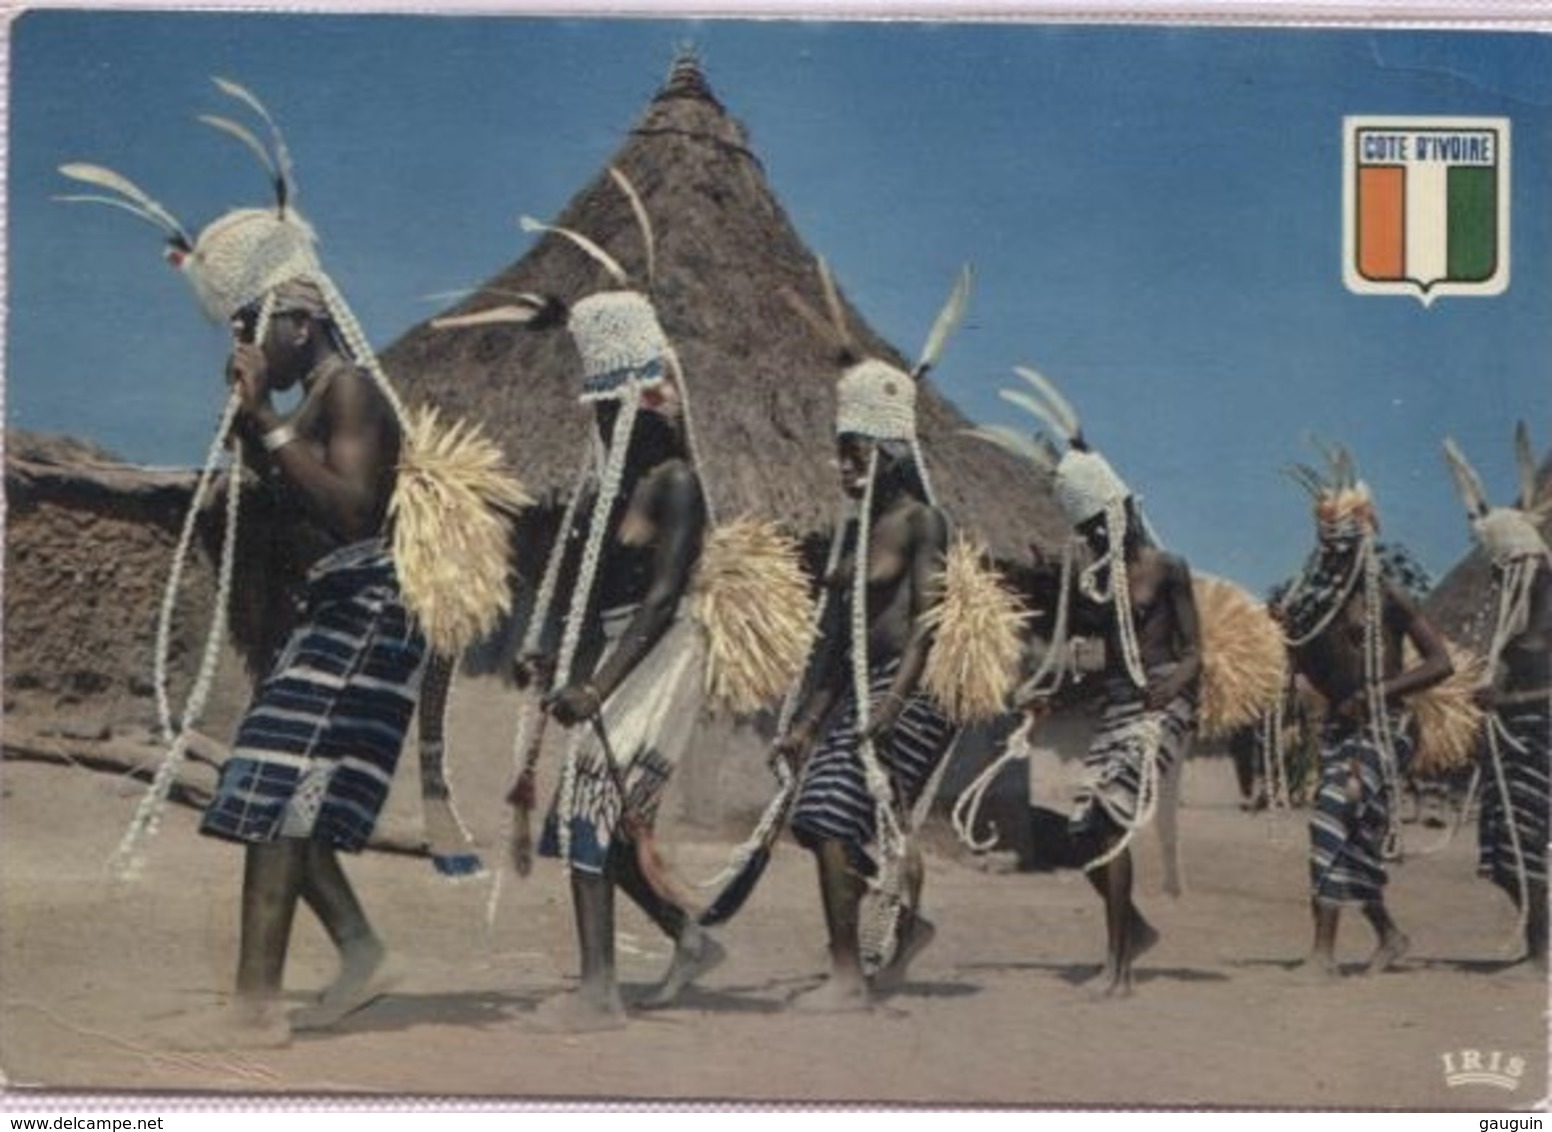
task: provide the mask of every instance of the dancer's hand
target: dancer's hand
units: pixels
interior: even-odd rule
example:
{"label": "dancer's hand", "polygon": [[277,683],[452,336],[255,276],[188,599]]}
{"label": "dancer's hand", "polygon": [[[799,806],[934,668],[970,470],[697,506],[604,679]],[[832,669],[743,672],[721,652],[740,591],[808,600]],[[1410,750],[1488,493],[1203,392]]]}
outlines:
{"label": "dancer's hand", "polygon": [[798,724],[776,740],[772,747],[771,758],[783,760],[794,773],[798,772],[806,760],[815,740],[815,730],[812,724]]}
{"label": "dancer's hand", "polygon": [[259,347],[251,343],[240,342],[235,344],[226,367],[227,382],[237,394],[243,411],[252,416],[257,416],[272,411],[270,391],[270,377],[266,358]]}
{"label": "dancer's hand", "polygon": [[1031,727],[1038,726],[1043,720],[1054,712],[1054,706],[1050,697],[1042,695],[1031,699],[1018,706],[1017,710],[1023,715]]}
{"label": "dancer's hand", "polygon": [[602,699],[597,690],[591,683],[570,684],[547,699],[546,706],[551,715],[564,726],[569,727],[594,718],[602,708]]}
{"label": "dancer's hand", "polygon": [[525,689],[535,685],[541,688],[548,686],[555,674],[556,658],[552,655],[535,652],[523,655],[514,662],[514,679],[518,689]]}
{"label": "dancer's hand", "polygon": [[1336,711],[1337,716],[1348,721],[1360,722],[1365,719],[1368,713],[1369,705],[1367,692],[1366,688],[1360,688],[1341,702]]}
{"label": "dancer's hand", "polygon": [[904,699],[894,692],[886,692],[879,702],[871,708],[869,722],[864,734],[867,739],[876,744],[886,740],[895,728],[905,705]]}
{"label": "dancer's hand", "polygon": [[1474,705],[1485,711],[1494,711],[1498,705],[1498,693],[1490,684],[1475,689],[1472,693],[1472,698]]}
{"label": "dancer's hand", "polygon": [[1163,710],[1183,691],[1179,681],[1171,678],[1167,678],[1149,682],[1144,694],[1144,707],[1150,711]]}

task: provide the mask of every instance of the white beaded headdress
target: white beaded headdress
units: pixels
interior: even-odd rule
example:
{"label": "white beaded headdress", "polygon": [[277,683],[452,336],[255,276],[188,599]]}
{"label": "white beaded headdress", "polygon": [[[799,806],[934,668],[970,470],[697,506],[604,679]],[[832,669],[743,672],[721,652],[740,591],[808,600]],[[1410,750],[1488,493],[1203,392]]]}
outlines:
{"label": "white beaded headdress", "polygon": [[[1014,371],[1032,390],[1000,389],[1000,397],[1028,412],[1064,439],[1067,448],[1061,453],[1044,433],[1027,434],[1007,426],[978,426],[972,434],[996,444],[1051,474],[1055,498],[1072,527],[1103,517],[1105,523],[1106,552],[1084,570],[1077,583],[1090,600],[1115,606],[1117,634],[1128,675],[1138,687],[1146,687],[1147,679],[1135,633],[1125,555],[1130,520],[1128,503],[1146,532],[1148,527],[1127,485],[1103,456],[1091,449],[1083,435],[1081,422],[1074,408],[1051,381],[1029,367],[1017,366]],[[1071,550],[1064,556],[1063,593],[1055,634],[1044,665],[1031,685],[1049,691],[1048,680],[1060,680],[1059,659],[1065,653],[1065,607],[1073,559]],[[1108,581],[1102,584],[1100,576],[1108,570]]]}
{"label": "white beaded headdress", "polygon": [[[388,403],[405,437],[390,515],[425,512],[426,483],[440,481],[430,491],[437,501],[424,536],[432,544],[454,529],[468,552],[457,588],[425,569],[424,554],[405,552],[413,522],[396,522],[393,551],[405,602],[432,645],[454,650],[489,627],[511,601],[507,580],[511,519],[528,498],[500,466],[500,455],[472,429],[444,431],[433,413],[411,418],[380,365],[357,319],[316,256],[314,230],[292,205],[297,192],[291,158],[280,130],[260,100],[240,84],[217,77],[214,85],[256,115],[269,130],[268,146],[246,127],[223,116],[203,115],[200,121],[240,141],[266,168],[275,197],[274,208],[235,208],[208,225],[194,240],[174,216],[132,181],[103,166],[77,162],[60,166],[61,174],[109,193],[65,195],[62,200],[110,205],[161,227],[167,238],[166,259],[188,279],[204,311],[214,320],[228,319],[257,304],[253,341],[262,342],[275,312],[301,309],[330,318],[352,360],[367,372]],[[122,871],[136,866],[139,838],[153,830],[213,683],[225,627],[235,553],[240,490],[231,476],[216,606],[197,677],[182,715],[175,721],[167,700],[167,673],[171,620],[195,528],[229,437],[235,466],[242,462],[233,425],[241,402],[235,392],[229,397],[186,516],[163,599],[157,633],[155,684],[159,720],[170,749],[115,858]]]}
{"label": "white beaded headdress", "polygon": [[879,359],[867,359],[846,369],[837,383],[836,435],[856,434],[882,440],[916,441],[916,380],[902,370]]}
{"label": "white beaded headdress", "polygon": [[1552,507],[1552,500],[1544,501],[1538,507],[1535,462],[1527,428],[1523,421],[1518,423],[1515,434],[1516,462],[1519,475],[1519,492],[1515,507],[1491,507],[1480,479],[1452,438],[1444,441],[1445,455],[1471,522],[1473,534],[1497,565],[1504,566],[1521,559],[1546,557],[1550,550],[1538,523]]}
{"label": "white beaded headdress", "polygon": [[1474,536],[1498,568],[1498,607],[1487,662],[1487,672],[1495,671],[1500,652],[1516,634],[1523,632],[1529,621],[1531,596],[1537,572],[1552,567],[1552,553],[1538,525],[1552,509],[1552,498],[1538,502],[1535,461],[1527,428],[1522,420],[1516,427],[1515,442],[1519,489],[1515,506],[1491,508],[1481,480],[1456,443],[1448,437],[1443,443],[1446,459],[1468,512]]}
{"label": "white beaded headdress", "polygon": [[[616,287],[586,296],[564,309],[563,321],[577,349],[582,371],[581,402],[619,401],[620,410],[602,453],[590,435],[578,480],[563,514],[520,649],[524,655],[537,652],[556,594],[567,538],[588,483],[597,480],[598,488],[589,516],[583,552],[564,625],[553,680],[557,689],[570,682],[611,515],[622,485],[630,443],[640,409],[660,407],[658,392],[667,382],[675,388],[674,407],[683,421],[691,464],[699,468],[688,395],[678,360],[647,294],[631,288],[629,275],[614,257],[586,235],[524,216],[518,221],[523,231],[551,233],[570,242],[605,269]],[[538,294],[521,294],[514,303],[471,314],[433,320],[438,329],[496,324],[541,325],[559,304],[554,300]],[[609,167],[610,178],[630,203],[645,248],[647,288],[651,285],[655,264],[655,238],[645,207],[632,182],[618,168]],[[574,743],[568,751],[558,797],[562,859],[570,859],[570,816],[576,805],[578,747]],[[543,708],[530,696],[520,720],[514,746],[515,760],[535,759],[540,751],[530,740]],[[532,764],[516,767],[519,777],[533,774]],[[708,496],[708,519],[714,523]]]}

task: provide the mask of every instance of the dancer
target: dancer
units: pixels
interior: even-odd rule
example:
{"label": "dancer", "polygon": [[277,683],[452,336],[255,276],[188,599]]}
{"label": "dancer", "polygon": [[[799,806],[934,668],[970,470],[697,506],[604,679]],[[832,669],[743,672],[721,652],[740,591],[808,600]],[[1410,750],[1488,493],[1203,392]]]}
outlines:
{"label": "dancer", "polygon": [[[1385,567],[1377,545],[1378,515],[1368,487],[1358,479],[1351,455],[1339,448],[1328,452],[1328,477],[1303,464],[1292,471],[1314,499],[1318,544],[1302,572],[1275,608],[1296,670],[1328,704],[1320,742],[1319,786],[1311,822],[1310,874],[1314,945],[1306,967],[1320,980],[1339,974],[1334,952],[1341,908],[1359,906],[1378,940],[1365,969],[1372,974],[1392,967],[1406,952],[1410,942],[1389,915],[1383,896],[1388,877],[1385,861],[1397,852],[1399,786],[1414,744],[1402,711],[1405,700],[1447,679],[1453,671],[1444,641]],[[1409,640],[1417,651],[1417,663],[1404,664],[1402,645]]]}
{"label": "dancer", "polygon": [[[798,1009],[821,1011],[866,1010],[875,996],[899,987],[912,960],[932,939],[936,928],[920,912],[923,863],[908,838],[934,794],[956,726],[950,717],[1002,710],[1017,660],[1017,614],[951,545],[948,519],[936,504],[917,440],[915,405],[920,377],[935,363],[968,298],[969,272],[963,273],[912,373],[877,358],[859,358],[827,270],[820,268],[831,321],[829,328],[799,300],[794,305],[835,344],[844,369],[837,385],[836,437],[841,487],[855,509],[835,535],[825,585],[825,614],[803,693],[774,749],[802,775],[791,822],[794,835],[816,858],[832,966],[825,982],[794,1000]],[[965,620],[954,612],[959,601],[983,601],[990,615],[982,620],[986,667],[950,660],[976,651],[956,644]],[[984,670],[985,679],[963,675]]]}
{"label": "dancer", "polygon": [[[272,129],[273,145],[266,148],[248,129],[224,117],[204,119],[260,155],[274,179],[274,208],[233,210],[192,240],[170,214],[130,181],[97,165],[67,164],[62,173],[115,195],[70,198],[118,205],[161,226],[169,236],[168,258],[189,278],[208,314],[228,320],[236,339],[225,372],[233,397],[195,496],[163,610],[171,609],[194,521],[223,443],[230,438],[274,500],[275,510],[290,527],[289,547],[309,565],[300,620],[256,689],[200,831],[246,847],[235,1001],[209,1027],[189,1026],[184,1039],[199,1046],[285,1043],[291,1030],[330,1027],[383,990],[386,952],[341,867],[337,854],[363,848],[384,803],[413,709],[428,637],[451,645],[497,620],[505,603],[510,518],[526,499],[484,445],[472,453],[480,473],[459,481],[457,444],[441,449],[442,468],[427,466],[421,446],[438,441],[434,422],[408,418],[346,304],[316,258],[313,231],[296,211],[289,154],[262,104],[245,88],[218,78],[217,87],[256,113]],[[158,700],[171,748],[119,851],[118,863],[130,870],[139,862],[139,841],[154,827],[213,676],[235,555],[240,479],[235,468],[228,480],[228,513],[217,613],[191,702],[175,725],[167,704],[164,657],[158,656]],[[340,955],[340,973],[315,1003],[286,1018],[279,1001],[294,911],[300,900],[318,915]],[[442,547],[455,535],[486,552],[452,593],[426,570],[428,546]],[[289,415],[278,412],[272,394],[301,388],[301,404]],[[491,574],[500,579],[499,596],[488,589]],[[428,514],[424,488],[438,501]]]}
{"label": "dancer", "polygon": [[1520,478],[1519,499],[1514,507],[1490,508],[1480,480],[1452,439],[1444,441],[1446,455],[1467,510],[1475,540],[1491,556],[1495,591],[1485,683],[1477,698],[1488,714],[1482,800],[1479,824],[1479,873],[1507,892],[1520,915],[1527,959],[1543,977],[1548,967],[1547,848],[1549,833],[1549,755],[1552,748],[1552,553],[1538,526],[1552,508],[1547,499],[1537,500],[1535,461],[1523,421],[1516,430],[1516,449]]}
{"label": "dancer", "polygon": [[[516,304],[436,321],[442,328],[510,322],[535,330],[565,326],[582,360],[581,403],[592,407],[597,442],[587,444],[582,471],[551,552],[520,656],[523,682],[535,685],[543,710],[574,733],[540,841],[540,854],[567,862],[582,967],[580,989],[541,1006],[541,1027],[571,1031],[617,1028],[627,1020],[615,973],[614,891],[619,887],[674,944],[665,976],[635,1006],[668,1007],[691,983],[723,961],[724,947],[699,925],[685,890],[668,876],[656,854],[653,828],[664,790],[690,742],[709,688],[743,711],[770,700],[791,682],[807,649],[810,601],[791,541],[750,536],[753,523],[715,527],[695,446],[686,378],[647,293],[629,289],[626,271],[597,244],[571,231],[525,220],[525,228],[557,233],[600,263],[618,288],[590,294],[569,305],[552,296],[523,295]],[[520,728],[517,749],[524,760],[510,800],[521,809],[532,797],[539,719],[528,717]],[[630,202],[646,247],[650,284],[653,240],[645,209],[625,174],[611,168],[613,181]],[[697,597],[726,578],[729,556],[741,558],[738,572],[756,591],[702,602]],[[759,625],[736,631],[715,618],[753,617],[759,605]],[[727,641],[753,642],[737,656],[729,656]]]}
{"label": "dancer", "polygon": [[1175,797],[1166,787],[1196,728],[1198,684],[1202,669],[1201,635],[1190,567],[1183,558],[1159,549],[1151,538],[1135,496],[1104,457],[1089,447],[1074,409],[1050,381],[1029,368],[1016,367],[1035,395],[1018,390],[1003,393],[1063,436],[1067,446],[1061,456],[1043,437],[1037,442],[1010,428],[982,427],[977,433],[1051,472],[1056,500],[1092,559],[1073,587],[1074,556],[1070,547],[1064,559],[1057,620],[1046,662],[1029,687],[1036,695],[1051,695],[1060,686],[1068,634],[1101,636],[1105,643],[1104,708],[1100,726],[1085,757],[1085,776],[1069,824],[1069,835],[1080,845],[1088,879],[1105,901],[1107,945],[1098,991],[1103,997],[1132,994],[1134,959],[1157,942],[1158,934],[1134,905],[1131,839]]}

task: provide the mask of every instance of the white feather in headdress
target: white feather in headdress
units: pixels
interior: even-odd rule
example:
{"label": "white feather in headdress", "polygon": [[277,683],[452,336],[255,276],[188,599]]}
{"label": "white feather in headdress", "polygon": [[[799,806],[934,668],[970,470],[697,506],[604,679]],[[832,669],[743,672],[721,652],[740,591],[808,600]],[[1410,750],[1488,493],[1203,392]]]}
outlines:
{"label": "white feather in headdress", "polygon": [[963,318],[968,302],[973,275],[969,266],[965,265],[961,270],[951,294],[935,320],[912,375],[917,380],[937,364],[950,337]]}

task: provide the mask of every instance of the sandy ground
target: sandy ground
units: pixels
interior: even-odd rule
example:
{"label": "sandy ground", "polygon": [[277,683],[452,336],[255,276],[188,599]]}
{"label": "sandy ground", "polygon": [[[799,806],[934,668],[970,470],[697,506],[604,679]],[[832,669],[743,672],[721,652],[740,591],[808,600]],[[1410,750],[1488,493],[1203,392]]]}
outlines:
{"label": "sandy ground", "polygon": [[[1188,892],[1177,900],[1160,894],[1157,842],[1139,843],[1139,901],[1164,938],[1141,962],[1135,998],[1096,1002],[1081,984],[1097,972],[1104,934],[1100,903],[1078,874],[993,872],[934,833],[925,906],[940,930],[902,991],[865,1016],[806,1016],[785,1006],[825,970],[823,926],[810,859],[785,843],[743,914],[719,932],[730,957],[674,1010],[635,1015],[626,1030],[575,1037],[536,1033],[528,1023],[537,1003],[572,984],[576,967],[565,876],[549,861],[505,887],[492,929],[486,926],[487,884],[451,885],[436,878],[424,858],[369,852],[346,866],[405,974],[396,990],[325,1035],[298,1036],[287,1049],[237,1053],[176,1053],[168,1045],[182,1023],[220,1002],[233,973],[240,852],[196,835],[196,813],[174,806],[153,844],[144,880],[114,887],[102,875],[142,789],[112,774],[11,760],[5,765],[0,883],[0,1064],[11,1089],[475,1096],[952,1104],[1504,1109],[1531,1107],[1547,1095],[1547,986],[1505,960],[1513,924],[1507,900],[1475,875],[1472,829],[1425,857],[1438,831],[1408,826],[1412,856],[1392,877],[1392,910],[1414,943],[1405,969],[1366,979],[1356,974],[1372,940],[1358,916],[1345,917],[1338,950],[1348,974],[1332,985],[1308,985],[1294,966],[1308,946],[1303,815],[1240,813],[1226,762],[1199,758],[1190,765],[1182,820]],[[510,729],[511,698],[460,684],[451,723],[466,814],[494,863]],[[661,973],[668,947],[633,907],[621,904],[620,964],[627,997]],[[333,975],[333,951],[314,920],[299,914],[287,990],[299,1004]],[[707,878],[719,868],[736,834],[680,824],[666,836],[681,874]],[[1512,1088],[1445,1082],[1446,1054],[1458,1068],[1468,1050],[1521,1069]],[[411,781],[402,777],[386,824],[414,831],[417,805]],[[1063,807],[1064,774],[1036,766],[1039,800]],[[13,735],[29,721],[7,717]]]}

